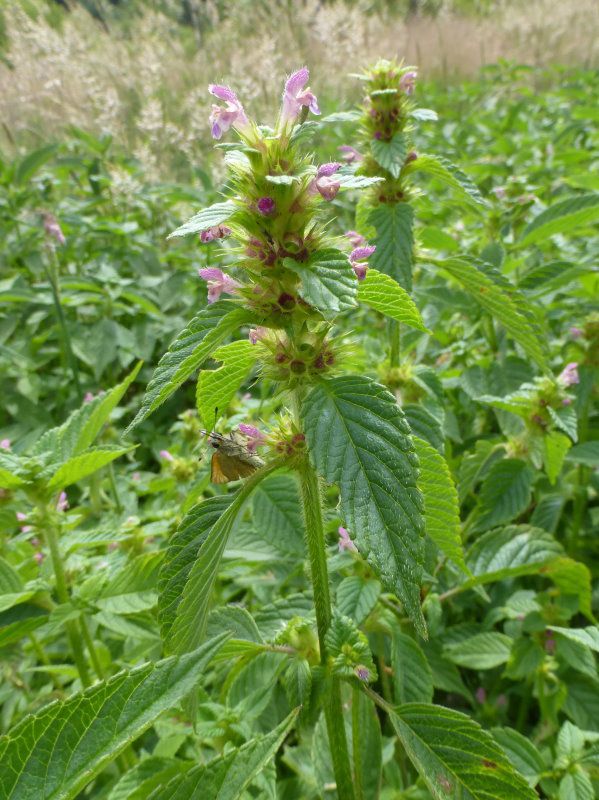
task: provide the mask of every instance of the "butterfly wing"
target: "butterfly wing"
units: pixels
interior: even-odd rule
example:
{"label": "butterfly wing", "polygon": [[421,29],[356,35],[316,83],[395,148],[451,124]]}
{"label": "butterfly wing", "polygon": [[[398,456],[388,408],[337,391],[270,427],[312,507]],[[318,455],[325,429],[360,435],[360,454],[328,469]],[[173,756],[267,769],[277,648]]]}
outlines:
{"label": "butterfly wing", "polygon": [[211,481],[217,484],[221,484],[249,476],[257,469],[258,465],[249,462],[240,458],[228,455],[220,450],[213,454],[211,462]]}

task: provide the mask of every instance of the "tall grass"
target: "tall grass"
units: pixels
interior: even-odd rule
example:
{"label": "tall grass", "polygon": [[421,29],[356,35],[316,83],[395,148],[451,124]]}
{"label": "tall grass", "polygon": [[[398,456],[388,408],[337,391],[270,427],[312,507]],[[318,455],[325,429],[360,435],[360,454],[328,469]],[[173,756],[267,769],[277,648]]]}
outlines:
{"label": "tall grass", "polygon": [[474,74],[481,66],[503,58],[536,65],[563,64],[594,66],[599,58],[599,19],[595,0],[537,0],[496,3],[492,13],[478,18],[447,12],[434,17],[400,17],[391,10],[370,13],[371,3],[360,0],[348,6],[341,2],[323,3],[316,0],[231,3],[228,15],[199,36],[156,10],[107,29],[81,9],[49,14],[47,5],[31,0],[26,5],[16,0],[4,0],[6,48],[0,67],[0,147],[18,150],[60,135],[69,124],[111,135],[141,160],[150,173],[198,160],[205,152],[209,106],[206,84],[210,79],[232,83],[254,115],[261,117],[280,88],[271,78],[306,62],[310,66],[325,112],[352,99],[357,85],[347,74],[378,56],[397,57],[419,64],[424,75],[448,79]]}

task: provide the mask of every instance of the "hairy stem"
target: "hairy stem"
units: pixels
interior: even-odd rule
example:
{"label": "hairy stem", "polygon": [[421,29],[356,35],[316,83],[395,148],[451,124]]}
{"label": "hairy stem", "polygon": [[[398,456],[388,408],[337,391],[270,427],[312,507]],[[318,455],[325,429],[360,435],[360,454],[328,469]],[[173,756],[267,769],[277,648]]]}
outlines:
{"label": "hairy stem", "polygon": [[[53,268],[49,269],[43,266],[49,281],[51,289],[58,323],[61,334],[62,342],[66,360],[72,373],[74,383],[79,401],[83,398],[78,369],[77,360],[72,349],[70,336],[66,320],[61,303],[59,286],[57,276],[58,271],[56,263],[54,262]],[[57,256],[53,254],[54,261]]]}
{"label": "hairy stem", "polygon": [[[326,667],[327,659],[325,637],[331,621],[331,606],[326,554],[321,494],[317,474],[306,457],[297,466],[300,481],[307,547],[309,556],[321,658],[321,663]],[[337,789],[339,800],[355,800],[353,780],[345,729],[341,695],[341,686],[338,678],[332,677],[330,681],[329,690],[325,697],[324,710]]]}

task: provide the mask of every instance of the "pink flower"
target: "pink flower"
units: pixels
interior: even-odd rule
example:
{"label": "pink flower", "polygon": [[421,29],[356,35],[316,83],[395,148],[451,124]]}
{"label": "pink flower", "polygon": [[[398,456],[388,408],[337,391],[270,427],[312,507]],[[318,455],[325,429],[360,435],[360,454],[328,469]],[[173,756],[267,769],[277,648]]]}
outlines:
{"label": "pink flower", "polygon": [[172,462],[174,461],[174,458],[172,454],[167,450],[162,450],[159,452],[159,456],[163,459],[167,461]]}
{"label": "pink flower", "polygon": [[349,259],[358,280],[365,280],[368,264],[364,262],[375,252],[377,246],[364,246],[355,248],[350,254]]}
{"label": "pink flower", "polygon": [[363,160],[363,155],[357,150],[353,147],[348,145],[343,145],[338,147],[338,150],[342,153],[342,157],[345,162],[350,163],[359,162]]}
{"label": "pink flower", "polygon": [[556,647],[556,641],[549,631],[545,643],[545,651],[550,654],[554,654]]}
{"label": "pink flower", "polygon": [[355,675],[363,682],[367,682],[370,676],[370,672],[368,668],[363,665],[357,665],[354,670]]}
{"label": "pink flower", "polygon": [[330,201],[336,196],[340,188],[340,182],[332,177],[342,166],[339,162],[330,162],[322,165],[318,168],[316,177],[310,185],[309,190],[314,193],[318,192],[325,200]]}
{"label": "pink flower", "polygon": [[507,706],[507,699],[506,695],[502,693],[498,695],[496,699],[496,703],[495,703],[497,708],[502,708]]}
{"label": "pink flower", "polygon": [[417,72],[414,70],[410,70],[402,75],[400,82],[400,89],[408,95],[413,95],[415,87],[415,83],[417,76]]}
{"label": "pink flower", "polygon": [[44,212],[43,215],[44,229],[47,235],[56,240],[61,245],[65,245],[66,239],[56,218],[54,215],[48,212]]}
{"label": "pink flower", "polygon": [[267,436],[255,427],[247,424],[241,423],[238,427],[240,433],[248,438],[247,449],[250,453],[255,453],[258,446],[262,446],[266,441]]}
{"label": "pink flower", "polygon": [[210,84],[208,88],[210,93],[227,104],[224,107],[213,104],[209,120],[211,124],[211,131],[213,138],[218,139],[232,127],[241,132],[249,126],[249,122],[245,114],[244,110],[235,93],[228,87],[220,85]]}
{"label": "pink flower", "polygon": [[486,701],[487,695],[486,691],[484,687],[480,687],[476,690],[475,695],[475,697],[478,702],[482,704]]}
{"label": "pink flower", "polygon": [[88,391],[85,395],[84,398],[84,403],[89,403],[93,401],[94,399],[94,395],[93,393]]}
{"label": "pink flower", "polygon": [[38,565],[41,565],[44,559],[44,554],[38,551],[34,555],[34,559]]}
{"label": "pink flower", "polygon": [[224,225],[221,224],[212,226],[204,230],[200,233],[200,241],[203,243],[207,243],[217,239],[225,238],[231,234],[231,229]]}
{"label": "pink flower", "polygon": [[571,362],[565,367],[558,377],[558,381],[566,388],[579,383],[578,365],[577,362]]}
{"label": "pink flower", "polygon": [[140,481],[141,477],[141,476],[140,472],[136,471],[134,472],[133,472],[131,476],[132,480],[136,482]]}
{"label": "pink flower", "polygon": [[60,512],[66,511],[69,507],[68,499],[66,493],[67,492],[62,491],[59,496],[56,505],[56,510]]}
{"label": "pink flower", "polygon": [[250,330],[248,334],[249,341],[253,344],[257,344],[258,342],[263,340],[268,334],[268,329],[260,326]]}
{"label": "pink flower", "polygon": [[208,303],[212,303],[218,300],[220,296],[223,292],[229,294],[235,294],[240,285],[233,279],[229,276],[225,274],[218,268],[205,268],[198,271],[199,276],[208,283]]}
{"label": "pink flower", "polygon": [[566,407],[567,406],[571,405],[572,403],[573,402],[571,397],[565,397],[562,401],[562,406]]}
{"label": "pink flower", "polygon": [[570,330],[570,334],[574,340],[583,336],[584,331],[577,327],[571,327]]}
{"label": "pink flower", "polygon": [[357,232],[352,230],[345,232],[344,236],[350,241],[354,248],[362,246],[366,244],[366,238]]}
{"label": "pink flower", "polygon": [[341,552],[345,550],[358,551],[354,543],[351,539],[347,530],[343,526],[339,526],[338,530],[339,540],[338,547],[339,545],[339,551]]}
{"label": "pink flower", "polygon": [[262,215],[267,216],[272,214],[275,210],[275,201],[270,197],[266,196],[258,199],[257,205],[258,210]]}
{"label": "pink flower", "polygon": [[6,450],[10,450],[11,448],[11,440],[7,438],[3,438],[5,439],[0,440],[0,449]]}
{"label": "pink flower", "polygon": [[495,195],[498,200],[502,200],[506,198],[506,189],[503,187],[499,186],[492,189],[493,194]]}
{"label": "pink flower", "polygon": [[309,81],[309,72],[307,68],[303,67],[291,75],[286,82],[283,97],[283,104],[281,116],[281,120],[284,126],[287,122],[295,122],[301,112],[303,107],[307,107],[313,114],[318,115],[321,113],[318,104],[316,96],[310,91],[309,87],[304,89],[305,84]]}

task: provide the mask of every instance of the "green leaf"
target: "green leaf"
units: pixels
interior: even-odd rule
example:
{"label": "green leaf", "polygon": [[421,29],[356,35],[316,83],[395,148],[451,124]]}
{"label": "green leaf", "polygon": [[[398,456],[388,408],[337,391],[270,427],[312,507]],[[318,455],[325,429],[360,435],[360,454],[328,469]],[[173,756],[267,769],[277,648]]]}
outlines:
{"label": "green leaf", "polygon": [[543,441],[544,445],[544,462],[545,470],[550,481],[554,485],[560,473],[566,456],[572,445],[571,440],[563,434],[557,431],[550,431],[544,435]]}
{"label": "green leaf", "polygon": [[158,788],[149,796],[148,800],[205,800],[237,800],[244,795],[245,790],[264,769],[275,754],[293,725],[298,712],[295,710],[273,730],[267,734],[255,738],[238,748],[233,749],[205,764],[199,764],[182,775],[176,777],[163,787]]}
{"label": "green leaf", "polygon": [[366,304],[375,310],[390,318],[406,324],[420,331],[427,332],[417,307],[406,291],[391,277],[372,268],[368,268],[365,279],[359,282],[358,289],[358,300]]}
{"label": "green leaf", "polygon": [[599,441],[591,441],[575,445],[566,455],[566,460],[569,461],[591,467],[595,467],[599,466]]}
{"label": "green leaf", "polygon": [[199,375],[197,384],[196,401],[198,412],[204,425],[209,428],[214,424],[215,409],[225,412],[237,391],[244,381],[256,359],[256,347],[249,340],[238,340],[219,348],[212,356],[213,360],[222,362],[222,366],[214,370],[202,370]]}
{"label": "green leaf", "polygon": [[300,276],[302,282],[300,292],[304,300],[316,308],[327,318],[333,318],[340,312],[349,310],[357,305],[357,279],[346,254],[334,248],[317,251],[311,255],[307,262],[298,262],[291,258],[285,258],[283,262],[284,266]]}
{"label": "green leaf", "polygon": [[23,588],[23,583],[18,573],[4,558],[0,558],[0,595],[8,594],[20,592]]}
{"label": "green leaf", "polygon": [[342,515],[360,551],[371,565],[387,590],[396,593],[421,635],[425,635],[425,625],[420,606],[420,586],[423,556],[423,505],[421,495],[416,486],[417,460],[405,418],[389,391],[369,378],[348,376],[320,382],[303,403],[302,414],[309,450],[319,473],[329,482],[339,484]]}
{"label": "green leaf", "polygon": [[558,626],[547,626],[552,630],[571,640],[581,644],[596,652],[599,652],[599,627],[595,626],[590,626],[583,629],[556,627]]}
{"label": "green leaf", "polygon": [[514,768],[524,776],[532,788],[538,783],[542,773],[546,772],[546,766],[542,757],[537,748],[531,740],[512,728],[504,727],[491,729],[492,735],[507,755]]}
{"label": "green leaf", "polygon": [[231,201],[224,202],[215,204],[199,212],[170,234],[167,238],[181,237],[190,234],[198,233],[210,227],[218,225],[227,220],[233,215],[236,210],[236,205]]}
{"label": "green leaf", "polygon": [[412,206],[406,203],[382,204],[373,209],[367,218],[367,224],[373,226],[376,231],[376,237],[372,243],[376,245],[376,250],[369,260],[370,266],[378,271],[391,277],[403,288],[407,291],[412,290],[413,240],[413,228],[414,214]]}
{"label": "green leaf", "polygon": [[526,510],[530,502],[533,474],[529,466],[523,461],[519,459],[509,458],[497,462],[492,466],[483,483],[480,495],[483,512],[476,525],[478,530],[484,530],[495,526],[513,519]]}
{"label": "green leaf", "polygon": [[370,177],[358,175],[351,173],[346,173],[340,172],[335,174],[335,178],[339,183],[341,189],[351,189],[366,188],[381,182],[385,179],[381,177]]}
{"label": "green leaf", "polygon": [[359,576],[348,576],[342,580],[337,589],[337,609],[342,615],[350,617],[359,625],[366,619],[375,606],[380,595],[381,587],[379,581]]}
{"label": "green leaf", "polygon": [[590,225],[599,218],[599,194],[593,193],[565,199],[551,206],[536,216],[524,230],[519,245],[526,246],[548,238],[556,234],[563,233],[571,234],[574,229],[578,227]]}
{"label": "green leaf", "polygon": [[444,647],[444,655],[454,663],[467,668],[484,670],[493,668],[508,661],[512,645],[512,639],[508,636],[495,632],[483,632],[458,643]]}
{"label": "green leaf", "polygon": [[391,660],[393,671],[394,696],[397,703],[421,702],[428,703],[432,702],[434,689],[432,672],[428,662],[418,643],[412,637],[393,629],[391,652]]}
{"label": "green leaf", "polygon": [[229,301],[219,301],[201,310],[171,344],[159,363],[147,387],[141,407],[133,421],[127,428],[126,433],[145,419],[169,397],[202,363],[213,351],[221,341],[242,325],[253,320],[253,315]]}
{"label": "green leaf", "polygon": [[418,154],[418,158],[410,163],[405,170],[406,174],[418,171],[429,174],[457,191],[462,198],[478,206],[487,207],[488,203],[482,196],[478,188],[466,174],[461,171],[458,167],[442,157],[425,154]]}
{"label": "green leaf", "polygon": [[561,557],[556,559],[544,568],[543,573],[552,580],[564,595],[573,595],[578,597],[580,611],[591,621],[595,622],[591,606],[591,576],[590,571],[586,565],[566,557]]}
{"label": "green leaf", "polygon": [[460,283],[483,308],[505,327],[506,331],[543,370],[547,370],[546,346],[539,336],[535,325],[522,309],[529,308],[525,299],[511,286],[508,292],[506,279],[500,281],[495,272],[474,261],[461,256],[433,262],[439,267],[446,271]]}
{"label": "green leaf", "polygon": [[273,545],[280,552],[296,557],[304,555],[303,524],[300,501],[297,483],[293,476],[286,474],[275,474],[264,480],[255,490],[253,496],[253,519],[254,525],[261,538]]}
{"label": "green leaf", "polygon": [[21,185],[27,182],[57,151],[57,145],[51,144],[30,152],[17,163],[14,175],[15,183]]}
{"label": "green leaf", "polygon": [[569,772],[562,777],[559,786],[558,800],[593,800],[597,797],[589,775],[578,765],[576,765],[573,772]]}
{"label": "green leaf", "polygon": [[146,758],[139,762],[131,769],[126,772],[112,789],[106,800],[146,800],[153,789],[166,783],[172,778],[193,766],[192,762],[184,762],[179,759],[167,759],[154,756]]}
{"label": "green leaf", "polygon": [[460,797],[464,800],[536,800],[537,796],[524,779],[512,766],[503,751],[487,731],[483,730],[479,724],[464,714],[440,706],[420,704],[407,704],[398,707],[390,715],[391,721],[410,759],[426,783],[435,800],[447,800],[454,797]]}
{"label": "green leaf", "polygon": [[86,452],[69,459],[58,468],[48,481],[47,488],[51,493],[62,489],[87,477],[122,455],[131,451],[131,447],[104,446],[90,449]]}
{"label": "green leaf", "polygon": [[5,489],[10,489],[17,488],[25,484],[24,480],[7,469],[0,467],[0,488]]}
{"label": "green leaf", "polygon": [[379,800],[382,774],[382,749],[383,745],[379,720],[373,702],[359,690],[354,690],[352,697],[352,749],[356,788],[359,787],[359,794],[360,800]]}
{"label": "green leaf", "polygon": [[375,138],[371,143],[371,153],[376,162],[384,169],[391,174],[393,178],[398,178],[406,159],[407,151],[407,143],[403,133],[397,132],[390,141],[376,140]]}
{"label": "green leaf", "polygon": [[466,561],[478,584],[482,584],[519,576],[538,573],[542,567],[552,563],[563,555],[563,548],[550,534],[541,529],[526,525],[518,526],[513,525],[500,530],[493,530],[479,537],[468,552]]}
{"label": "green leaf", "polygon": [[470,574],[464,560],[461,536],[458,495],[446,461],[428,442],[413,436],[414,446],[419,459],[420,471],[417,484],[424,498],[425,531],[447,557],[451,559],[464,573]]}
{"label": "green leaf", "polygon": [[575,407],[572,405],[570,406],[565,406],[557,410],[548,405],[547,409],[548,413],[558,428],[563,431],[576,443],[578,436],[578,420]]}
{"label": "green leaf", "polygon": [[577,675],[575,680],[568,681],[567,696],[563,708],[566,714],[581,728],[585,730],[599,731],[599,681],[583,675]]}
{"label": "green leaf", "polygon": [[206,499],[190,511],[184,518],[169,543],[159,576],[158,588],[159,592],[158,615],[163,641],[168,643],[180,601],[191,570],[200,549],[211,530],[231,504],[232,495],[223,495]]}
{"label": "green leaf", "polygon": [[164,711],[172,708],[193,689],[209,662],[225,641],[226,633],[207,643],[197,650],[180,658],[170,658],[121,673],[63,701],[50,704],[37,714],[27,717],[0,740],[0,755],[3,767],[0,777],[0,795],[7,800],[29,800],[42,797],[46,800],[68,800],[75,797],[97,774],[156,720]]}

